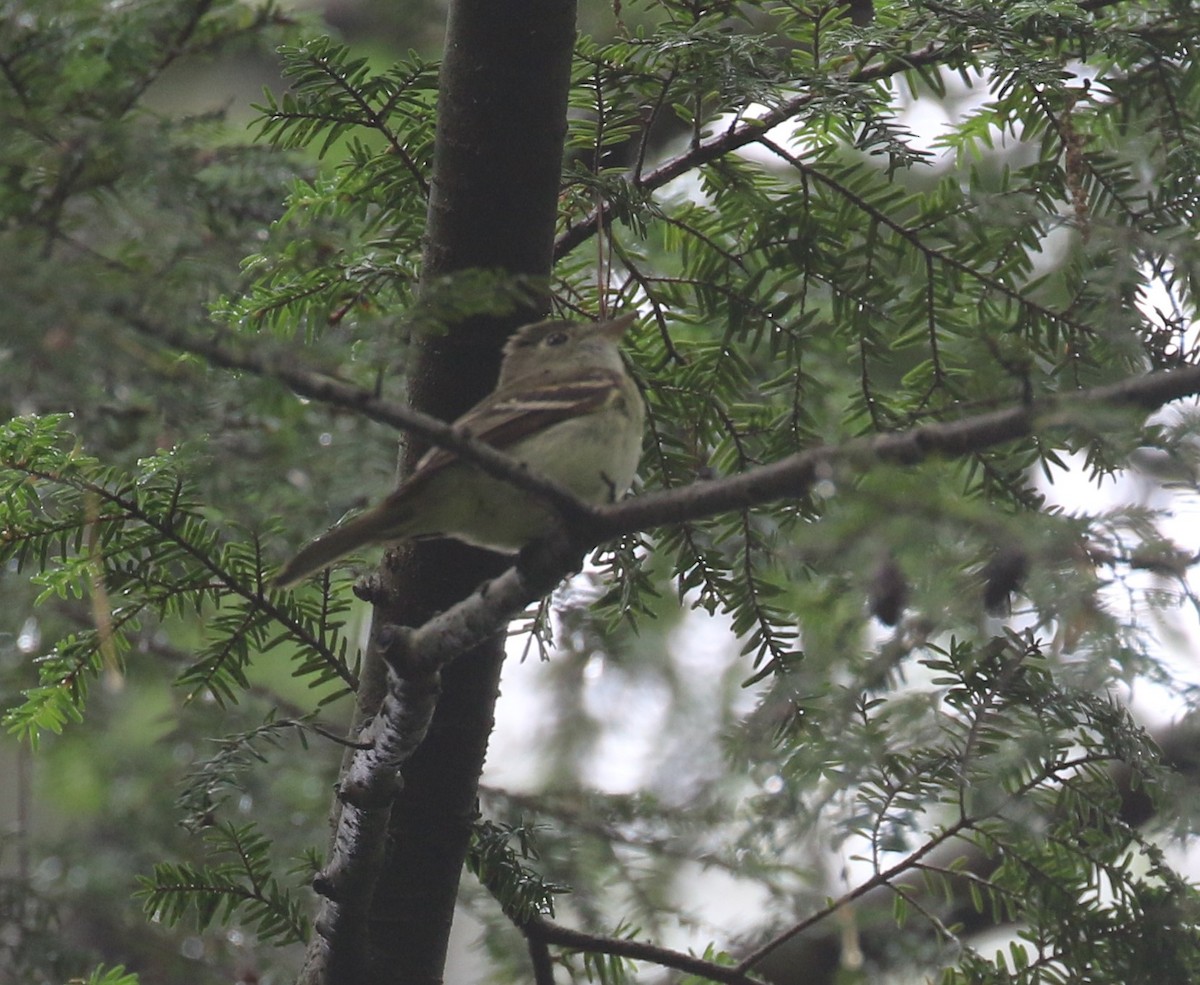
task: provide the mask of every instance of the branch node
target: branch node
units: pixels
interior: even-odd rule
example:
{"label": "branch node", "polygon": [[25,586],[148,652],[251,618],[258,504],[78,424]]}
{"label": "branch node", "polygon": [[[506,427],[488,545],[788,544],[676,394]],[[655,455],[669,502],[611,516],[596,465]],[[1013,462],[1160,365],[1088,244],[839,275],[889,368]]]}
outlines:
{"label": "branch node", "polygon": [[381,603],[386,599],[380,580],[376,574],[370,574],[356,581],[352,588],[353,594],[361,600],[373,605]]}

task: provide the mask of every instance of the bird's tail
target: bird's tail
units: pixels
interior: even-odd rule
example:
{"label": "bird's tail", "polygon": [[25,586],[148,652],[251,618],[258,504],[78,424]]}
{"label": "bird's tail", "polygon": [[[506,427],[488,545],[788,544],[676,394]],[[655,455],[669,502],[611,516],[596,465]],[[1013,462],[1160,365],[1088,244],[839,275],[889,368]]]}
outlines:
{"label": "bird's tail", "polygon": [[384,522],[377,507],[361,514],[331,529],[306,545],[276,574],[272,582],[273,587],[282,589],[291,587],[309,575],[329,565],[360,547],[392,539],[391,533],[396,524]]}

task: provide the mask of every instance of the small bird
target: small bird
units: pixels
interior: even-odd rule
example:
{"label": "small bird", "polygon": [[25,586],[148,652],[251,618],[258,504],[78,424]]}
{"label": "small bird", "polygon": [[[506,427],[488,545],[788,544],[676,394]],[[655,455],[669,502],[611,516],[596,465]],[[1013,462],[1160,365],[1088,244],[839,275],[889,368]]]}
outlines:
{"label": "small bird", "polygon": [[[521,327],[505,344],[497,388],[453,423],[456,427],[564,486],[582,501],[594,505],[613,501],[629,490],[640,458],[646,409],[617,344],[636,316],[630,315],[592,325],[550,320]],[[549,529],[553,513],[531,494],[485,472],[450,451],[436,447],[423,456],[410,476],[379,504],[320,535],[301,550],[275,575],[274,587],[286,588],[363,546],[433,536],[446,536],[499,552],[514,553]]]}

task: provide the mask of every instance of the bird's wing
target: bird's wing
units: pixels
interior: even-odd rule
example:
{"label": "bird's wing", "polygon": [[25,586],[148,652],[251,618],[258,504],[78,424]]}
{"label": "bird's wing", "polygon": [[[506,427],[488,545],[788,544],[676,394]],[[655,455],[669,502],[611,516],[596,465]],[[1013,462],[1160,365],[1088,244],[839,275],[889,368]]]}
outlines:
{"label": "bird's wing", "polygon": [[[527,383],[507,390],[502,389],[495,391],[455,421],[454,426],[469,433],[471,437],[504,452],[525,437],[566,419],[583,416],[604,409],[621,390],[621,379],[617,373],[605,370],[594,370],[570,379],[531,386]],[[388,498],[411,492],[413,484],[421,484],[434,474],[458,459],[458,455],[450,449],[433,448],[422,457],[413,473]]]}
{"label": "bird's wing", "polygon": [[[503,452],[521,439],[566,419],[593,413],[607,405],[620,388],[620,377],[614,372],[598,370],[563,381],[496,391],[457,420],[455,426],[469,433],[474,438]],[[452,451],[435,447],[422,458],[414,474],[439,469],[459,457]]]}

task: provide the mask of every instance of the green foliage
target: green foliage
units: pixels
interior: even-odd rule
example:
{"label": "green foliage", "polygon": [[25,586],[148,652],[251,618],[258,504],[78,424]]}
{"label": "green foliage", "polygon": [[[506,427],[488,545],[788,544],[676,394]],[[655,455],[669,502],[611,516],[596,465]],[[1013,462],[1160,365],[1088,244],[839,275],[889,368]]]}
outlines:
{"label": "green foliage", "polygon": [[554,895],[570,892],[569,888],[543,880],[536,871],[526,865],[525,861],[537,861],[538,855],[534,842],[535,828],[527,825],[511,826],[484,819],[477,821],[473,828],[471,845],[467,857],[467,868],[488,888],[508,917],[521,927],[536,915],[554,916]]}
{"label": "green foliage", "polygon": [[271,843],[251,826],[223,823],[205,831],[204,839],[213,857],[230,856],[230,861],[204,866],[164,863],[156,866],[152,877],[138,879],[141,887],[138,894],[143,900],[147,915],[173,926],[193,911],[198,929],[203,930],[215,919],[227,924],[237,917],[247,922],[261,939],[278,944],[301,943],[307,939],[309,927],[302,902],[281,886],[271,872]]}
{"label": "green foliage", "polygon": [[[633,969],[632,962],[615,955],[585,951],[579,957],[584,978],[589,982],[597,982],[601,985],[617,985],[630,980]],[[635,937],[639,932],[639,927],[617,927],[612,935],[618,939]],[[564,959],[567,966],[571,966],[571,955],[567,954]]]}
{"label": "green foliage", "polygon": [[106,968],[102,965],[94,970],[86,979],[72,979],[69,985],[117,985],[138,985],[139,981],[138,975],[126,972],[124,966],[119,965],[111,968]]}
{"label": "green foliage", "polygon": [[263,747],[273,750],[282,747],[285,734],[297,734],[303,751],[308,749],[306,729],[314,726],[291,720],[276,720],[273,709],[265,723],[243,733],[227,736],[218,741],[216,754],[195,765],[176,802],[182,814],[182,825],[194,831],[199,831],[211,824],[214,817],[222,811],[230,797],[243,791],[242,777],[255,766],[269,763],[270,759]]}
{"label": "green foliage", "polygon": [[281,148],[315,148],[321,158],[339,146],[345,158],[332,175],[294,184],[282,225],[293,225],[303,235],[284,238],[281,255],[255,255],[245,262],[255,281],[251,293],[221,305],[220,316],[248,327],[268,326],[290,336],[301,325],[310,338],[329,325],[408,307],[413,301],[420,225],[423,220],[433,142],[435,68],[414,58],[382,73],[372,73],[365,58],[353,57],[348,47],[317,38],[302,45],[282,48],[283,72],[291,87],[279,100],[268,89],[260,113],[260,136]]}
{"label": "green foliage", "polygon": [[[832,845],[881,893],[915,960],[946,963],[946,982],[1185,981],[1197,978],[1196,896],[1152,838],[1121,815],[1129,785],[1150,795],[1165,824],[1191,831],[1153,742],[1113,695],[1147,678],[1196,704],[1170,670],[1153,622],[1192,593],[1193,545],[1174,543],[1154,508],[1082,502],[1069,512],[1047,505],[1046,486],[1072,458],[1097,480],[1125,474],[1133,457],[1169,461],[1172,488],[1195,494],[1197,420],[1098,411],[958,460],[831,471],[804,497],[647,532],[596,552],[591,592],[575,582],[533,624],[550,665],[560,726],[540,750],[553,779],[533,797],[490,791],[467,865],[518,928],[567,893],[572,919],[617,940],[709,929],[686,898],[699,874],[753,887],[760,909],[746,935],[804,920],[825,931],[840,884],[814,862]],[[142,885],[147,912],[169,924],[243,921],[274,943],[305,940],[305,905],[273,877],[272,844],[256,824],[225,819],[288,735],[305,745],[316,709],[358,685],[349,578],[279,594],[264,587],[282,540],[316,529],[391,479],[391,436],[371,439],[356,417],[298,403],[273,382],[221,370],[206,325],[219,324],[219,341],[376,388],[393,385],[398,331],[443,331],[470,314],[505,312],[545,286],[482,270],[418,287],[432,162],[438,66],[412,54],[392,62],[343,42],[289,37],[278,52],[284,89],[261,97],[255,147],[228,133],[216,111],[185,119],[153,108],[157,82],[216,52],[246,54],[286,20],[273,5],[57,2],[0,19],[1,109],[9,138],[0,149],[0,261],[8,300],[0,388],[12,419],[0,432],[0,547],[7,633],[44,624],[50,646],[4,644],[7,728],[34,741],[96,716],[96,682],[142,672],[137,654],[170,650],[188,743],[205,708],[231,716],[271,650],[312,690],[298,706],[273,693],[267,714],[201,724],[224,737],[207,759],[192,754],[178,809],[221,862],[162,862]],[[837,4],[659,2],[627,5],[614,37],[577,42],[552,294],[561,313],[635,307],[646,316],[630,348],[651,412],[641,481],[658,490],[751,470],[816,446],[955,418],[1194,362],[1200,23],[1193,5],[877,1],[871,23],[854,23]],[[668,695],[642,788],[616,796],[588,782],[608,735],[589,682],[596,665],[632,695]],[[703,613],[732,639],[721,672],[690,664],[686,632]],[[575,980],[630,981],[639,966],[587,949],[560,959]],[[972,950],[969,931],[987,922],[1019,924],[1020,941],[993,959]],[[900,624],[885,638],[864,603],[888,581]],[[948,118],[934,137],[906,109],[931,104]],[[862,900],[863,935],[879,934],[874,897]],[[964,875],[970,854],[996,864]]]}
{"label": "green foliage", "polygon": [[340,633],[348,602],[323,598],[282,598],[265,590],[263,561],[257,542],[226,541],[187,491],[177,456],[164,453],[142,462],[136,474],[105,467],[83,454],[62,429],[64,418],[13,418],[0,433],[0,478],[4,506],[0,518],[0,562],[14,561],[17,570],[36,566],[40,603],[52,598],[88,600],[95,625],[64,637],[39,666],[39,685],[26,691],[25,702],[5,712],[7,728],[35,740],[41,731],[59,732],[69,720],[79,721],[90,684],[106,667],[119,672],[131,638],[148,621],[204,615],[209,639],[178,680],[195,695],[205,693],[219,702],[232,701],[248,684],[244,670],[251,657],[286,643],[297,648],[297,673],[318,688],[335,681],[353,687],[356,675],[347,664],[347,644]]}

